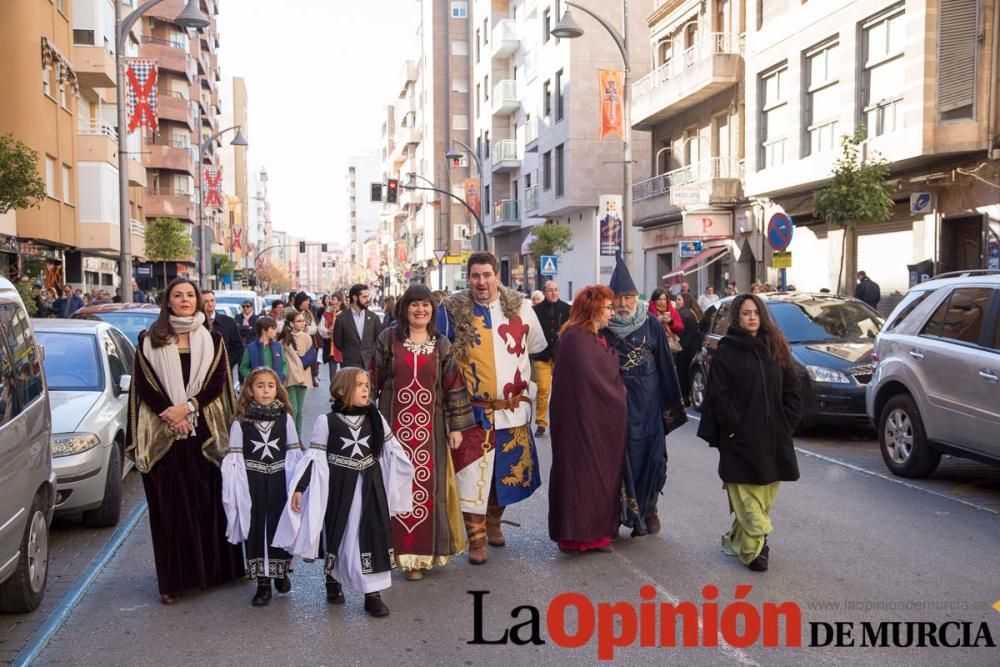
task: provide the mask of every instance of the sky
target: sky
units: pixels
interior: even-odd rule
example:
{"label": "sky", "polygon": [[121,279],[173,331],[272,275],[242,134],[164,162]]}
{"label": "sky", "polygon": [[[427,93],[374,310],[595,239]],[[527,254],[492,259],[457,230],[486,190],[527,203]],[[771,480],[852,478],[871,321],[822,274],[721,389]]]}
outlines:
{"label": "sky", "polygon": [[220,92],[224,108],[231,111],[232,91],[230,77],[244,77],[248,90],[249,166],[254,171],[263,165],[268,171],[273,227],[310,240],[346,243],[348,232],[345,184],[348,157],[379,150],[384,107],[392,98],[404,60],[415,56],[420,0],[221,0],[217,19],[220,38],[219,63],[224,78]]}

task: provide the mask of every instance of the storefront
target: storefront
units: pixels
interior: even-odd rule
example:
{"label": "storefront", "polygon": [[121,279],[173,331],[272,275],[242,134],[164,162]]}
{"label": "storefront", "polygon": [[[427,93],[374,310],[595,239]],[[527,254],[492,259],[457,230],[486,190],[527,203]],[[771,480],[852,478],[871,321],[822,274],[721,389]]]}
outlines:
{"label": "storefront", "polygon": [[63,249],[30,241],[22,241],[18,244],[19,254],[19,264],[18,273],[19,277],[26,277],[32,282],[48,288],[57,288],[66,282],[64,275],[64,265],[65,255]]}
{"label": "storefront", "polygon": [[648,296],[657,287],[678,285],[682,282],[688,282],[692,293],[699,294],[710,284],[721,294],[727,280],[733,275],[736,260],[733,237],[733,210],[704,210],[700,211],[685,211],[679,222],[643,231],[643,245],[645,256],[645,267],[643,293]]}
{"label": "storefront", "polygon": [[0,234],[0,275],[13,279],[17,279],[19,246],[18,241],[16,237],[4,234]]}

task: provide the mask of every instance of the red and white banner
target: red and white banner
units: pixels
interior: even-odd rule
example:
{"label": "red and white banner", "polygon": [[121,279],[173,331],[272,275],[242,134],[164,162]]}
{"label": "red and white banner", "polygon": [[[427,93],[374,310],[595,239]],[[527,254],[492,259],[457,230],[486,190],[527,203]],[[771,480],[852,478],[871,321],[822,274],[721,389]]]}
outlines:
{"label": "red and white banner", "polygon": [[147,127],[155,132],[158,128],[157,108],[158,74],[157,60],[150,60],[128,58],[126,65],[128,129],[130,133],[141,127]]}
{"label": "red and white banner", "polygon": [[609,134],[616,134],[623,139],[623,72],[619,70],[612,70],[598,69],[601,120],[600,118],[600,138],[602,139]]}
{"label": "red and white banner", "polygon": [[204,205],[207,207],[216,207],[221,208],[223,204],[222,199],[222,167],[209,167],[204,169],[203,174],[203,187],[205,200]]}

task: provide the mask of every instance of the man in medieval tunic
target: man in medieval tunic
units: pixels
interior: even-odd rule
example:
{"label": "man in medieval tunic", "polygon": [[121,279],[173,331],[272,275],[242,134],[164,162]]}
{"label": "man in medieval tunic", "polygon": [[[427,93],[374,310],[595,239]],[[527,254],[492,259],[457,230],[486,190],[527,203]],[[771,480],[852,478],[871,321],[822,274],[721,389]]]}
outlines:
{"label": "man in medieval tunic", "polygon": [[650,318],[646,304],[639,302],[638,291],[622,258],[619,254],[609,287],[614,291],[613,313],[608,329],[602,332],[611,347],[617,352],[628,396],[628,446],[622,492],[622,523],[631,528],[633,537],[659,532],[661,527],[656,501],[665,484],[667,468],[666,433],[680,425],[684,419],[679,385],[673,359],[665,333],[659,321]]}
{"label": "man in medieval tunic", "polygon": [[438,312],[437,328],[449,338],[470,395],[477,426],[466,431],[460,448],[452,451],[463,515],[469,540],[471,564],[481,564],[487,561],[487,541],[492,546],[504,546],[505,540],[500,525],[504,508],[530,496],[540,484],[538,459],[530,426],[535,389],[531,380],[530,356],[546,349],[547,341],[530,302],[519,293],[500,286],[497,258],[488,252],[476,252],[467,262],[470,289],[457,292],[447,298]]}

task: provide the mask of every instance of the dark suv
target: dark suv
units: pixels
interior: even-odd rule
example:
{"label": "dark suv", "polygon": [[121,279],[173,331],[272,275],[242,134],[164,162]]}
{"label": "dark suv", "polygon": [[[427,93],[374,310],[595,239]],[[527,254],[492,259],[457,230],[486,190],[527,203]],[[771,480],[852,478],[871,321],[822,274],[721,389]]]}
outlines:
{"label": "dark suv", "polygon": [[[865,390],[873,371],[871,358],[875,340],[883,321],[876,311],[857,299],[835,295],[791,292],[759,294],[772,318],[789,341],[802,394],[802,428],[821,423],[870,425],[865,406]],[[707,329],[702,349],[693,360],[691,369],[693,406],[699,411],[704,400],[711,361],[719,342],[728,330],[733,296],[715,303],[705,318]]]}

